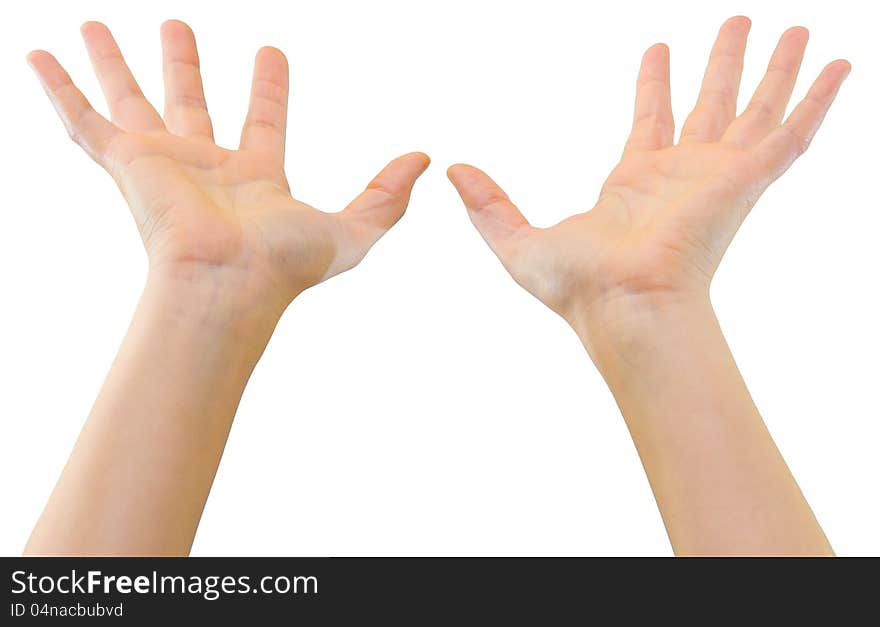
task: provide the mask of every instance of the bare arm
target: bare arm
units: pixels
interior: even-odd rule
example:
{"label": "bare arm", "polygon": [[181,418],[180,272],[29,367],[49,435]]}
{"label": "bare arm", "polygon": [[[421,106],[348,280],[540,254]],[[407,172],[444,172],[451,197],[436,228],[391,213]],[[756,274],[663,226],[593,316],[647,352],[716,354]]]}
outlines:
{"label": "bare arm", "polygon": [[393,160],[351,204],[339,213],[325,213],[292,198],[283,169],[288,82],[287,62],[278,49],[262,48],[256,58],[250,106],[238,151],[216,146],[203,94],[194,37],[186,24],[170,21],[162,27],[166,105],[163,117],[145,100],[107,28],[95,22],[84,25],[82,33],[111,110],[112,122],[95,112],[54,58],[46,52],[32,52],[29,59],[74,140],[111,174],[128,202],[149,254],[150,269],[146,287],[125,340],[69,460],[25,549],[28,554],[105,554],[172,555],[188,553],[243,389],[283,310],[302,290],[357,265],[375,241],[403,215],[414,181],[429,164],[426,156],[417,152]]}
{"label": "bare arm", "polygon": [[667,46],[654,45],[645,53],[638,79],[634,123],[620,162],[607,179],[594,208],[546,229],[534,228],[487,175],[471,166],[457,165],[448,170],[477,228],[515,280],[571,323],[615,395],[641,457],[674,548],[677,554],[830,554],[831,548],[774,444],[740,376],[714,315],[709,298],[710,281],[727,247],[759,196],[808,146],[850,68],[842,59],[826,66],[803,100],[782,123],[807,41],[806,29],[791,28],[782,36],[764,78],[746,109],[737,117],[736,106],[749,20],[739,16],[723,24],[711,55],[699,99],[674,144]]}
{"label": "bare arm", "polygon": [[[741,377],[707,298],[676,301],[639,303],[640,313],[606,311],[602,322],[585,322],[578,328],[619,405],[643,463],[675,552],[686,555],[831,555],[831,548],[775,445]],[[601,334],[601,338],[591,339],[591,334]]]}
{"label": "bare arm", "polygon": [[241,394],[273,328],[273,320],[252,315],[242,295],[225,294],[201,281],[189,282],[172,277],[150,276],[127,335],[66,466],[25,550],[28,554],[99,554],[180,555],[189,551]]}

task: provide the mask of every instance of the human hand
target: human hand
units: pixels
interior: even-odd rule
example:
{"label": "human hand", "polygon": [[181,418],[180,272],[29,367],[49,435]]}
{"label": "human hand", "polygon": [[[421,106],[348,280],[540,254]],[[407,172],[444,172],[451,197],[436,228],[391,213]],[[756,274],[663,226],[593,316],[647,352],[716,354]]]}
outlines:
{"label": "human hand", "polygon": [[340,213],[324,213],[292,197],[283,169],[288,90],[288,67],[284,55],[277,48],[261,48],[256,57],[250,104],[238,151],[216,146],[204,97],[195,40],[190,28],[177,20],[162,25],[163,70],[166,94],[163,117],[144,97],[106,26],[95,22],[84,23],[81,31],[110,109],[112,123],[95,111],[51,54],[36,50],[27,56],[73,140],[112,175],[129,204],[149,256],[150,272],[223,287],[229,282],[268,309],[279,312],[302,290],[354,266],[405,211],[413,184],[430,162],[424,153],[411,153],[394,160]]}
{"label": "human hand", "polygon": [[783,173],[808,146],[851,66],[845,60],[834,61],[824,68],[805,98],[781,124],[793,88],[809,34],[803,27],[791,28],[782,35],[766,74],[745,111],[736,117],[737,96],[750,20],[736,16],[723,24],[714,45],[696,106],[684,124],[678,144],[673,144],[674,126],[670,98],[668,47],[659,43],[646,51],[639,72],[633,128],[621,159],[604,184],[594,209],[570,217],[550,228],[533,228],[492,179],[470,165],[453,165],[447,173],[463,199],[473,223],[516,281],[571,323],[582,336],[590,336],[590,327],[622,315],[630,315],[659,304],[697,298],[708,303],[709,283],[725,251],[748,212],[768,185]]}

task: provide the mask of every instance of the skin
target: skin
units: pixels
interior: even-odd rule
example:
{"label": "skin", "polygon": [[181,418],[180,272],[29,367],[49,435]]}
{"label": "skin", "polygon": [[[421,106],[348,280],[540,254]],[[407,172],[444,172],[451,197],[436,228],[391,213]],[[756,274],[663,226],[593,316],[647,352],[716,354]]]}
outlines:
{"label": "skin", "polygon": [[182,555],[188,553],[243,389],[285,307],[303,290],[356,265],[379,238],[404,214],[414,182],[430,163],[426,155],[413,152],[393,160],[342,212],[326,214],[292,197],[283,169],[288,90],[288,65],[280,50],[263,47],[256,56],[250,106],[238,151],[216,146],[203,92],[193,31],[180,21],[168,21],[161,28],[166,99],[163,116],[145,99],[107,28],[96,21],[84,24],[81,32],[110,109],[111,121],[96,112],[50,53],[35,50],[27,57],[73,139],[112,176],[130,206],[150,260],[147,283],[128,333],[63,472],[25,549],[27,555]]}
{"label": "skin", "polygon": [[806,96],[783,122],[809,34],[804,28],[794,27],[783,33],[763,79],[745,110],[737,117],[737,98],[750,20],[737,16],[723,23],[712,51],[698,100],[675,143],[670,96],[669,49],[660,43],[645,52],[638,77],[634,121],[622,158],[605,182],[594,207],[547,229],[532,227],[503,191],[483,172],[469,165],[453,165],[448,172],[479,232],[515,280],[571,324],[614,394],[631,433],[649,479],[675,552],[680,555],[831,555],[832,549],[770,436],[737,369],[713,311],[709,295],[711,279],[735,233],[763,191],[805,151],[851,67],[842,59],[825,66]]}

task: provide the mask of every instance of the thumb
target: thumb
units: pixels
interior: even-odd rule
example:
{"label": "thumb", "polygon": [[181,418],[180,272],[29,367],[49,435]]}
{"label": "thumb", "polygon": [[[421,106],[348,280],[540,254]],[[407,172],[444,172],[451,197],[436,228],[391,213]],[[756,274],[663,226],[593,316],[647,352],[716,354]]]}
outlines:
{"label": "thumb", "polygon": [[368,248],[401,218],[406,209],[414,183],[429,165],[430,159],[425,153],[414,152],[399,157],[391,161],[341,213],[340,218],[351,228],[356,231],[362,231],[365,237],[373,237],[366,247]]}
{"label": "thumb", "polygon": [[510,200],[505,192],[484,172],[470,165],[457,164],[450,167],[447,172],[448,177],[459,193],[468,211],[471,221],[492,250],[505,265],[512,247],[533,228],[519,210]]}
{"label": "thumb", "polygon": [[325,278],[349,269],[359,263],[376,241],[401,218],[407,207],[412,189],[416,181],[429,165],[430,159],[425,153],[413,152],[399,157],[391,161],[344,210],[335,215],[342,228],[340,241],[342,245],[335,262],[328,271]]}

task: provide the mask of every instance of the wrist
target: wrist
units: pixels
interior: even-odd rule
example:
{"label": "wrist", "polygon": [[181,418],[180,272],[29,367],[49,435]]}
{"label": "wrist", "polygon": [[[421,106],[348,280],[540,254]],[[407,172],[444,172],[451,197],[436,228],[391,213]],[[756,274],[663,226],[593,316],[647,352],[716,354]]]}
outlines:
{"label": "wrist", "polygon": [[617,369],[623,364],[635,364],[663,350],[678,338],[698,328],[716,327],[717,323],[707,291],[656,291],[652,292],[625,292],[605,295],[577,308],[566,317],[597,366],[604,375],[607,369]]}
{"label": "wrist", "polygon": [[249,273],[243,270],[221,267],[190,267],[182,266],[151,267],[146,283],[142,300],[151,311],[160,312],[166,323],[193,328],[193,332],[210,335],[216,343],[233,343],[243,348],[243,354],[255,354],[258,359],[286,306],[270,286],[257,280]]}

